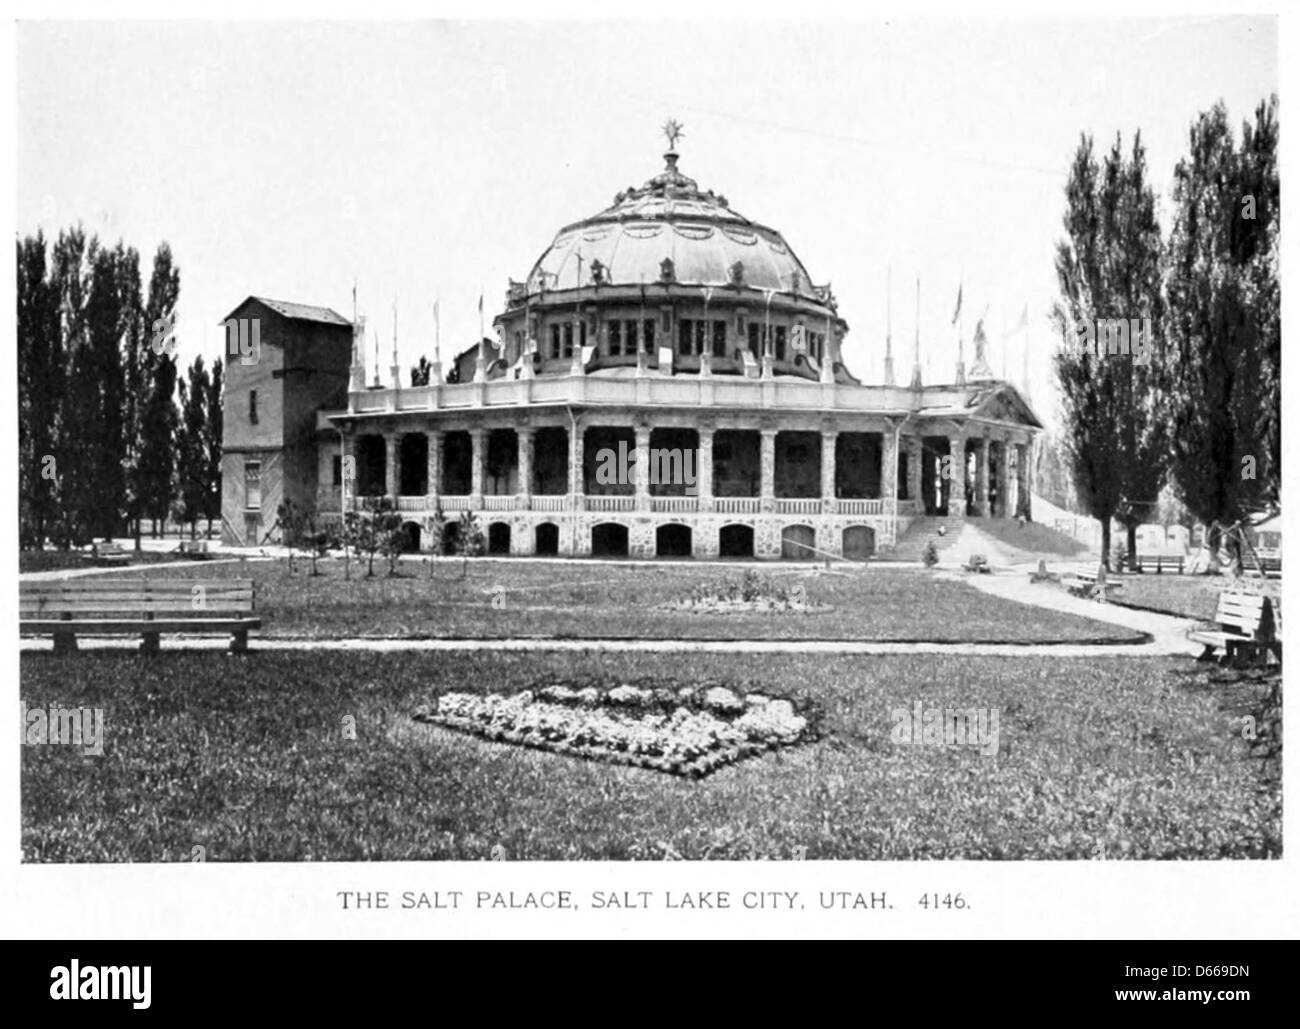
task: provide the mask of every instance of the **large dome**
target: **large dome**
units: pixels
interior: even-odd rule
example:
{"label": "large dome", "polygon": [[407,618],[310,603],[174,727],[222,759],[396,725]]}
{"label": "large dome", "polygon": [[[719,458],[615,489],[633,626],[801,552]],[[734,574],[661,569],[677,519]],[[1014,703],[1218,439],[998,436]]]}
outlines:
{"label": "large dome", "polygon": [[564,227],[530,272],[526,289],[530,293],[592,285],[594,265],[601,284],[628,285],[660,282],[666,259],[672,261],[672,280],[683,285],[733,285],[739,273],[745,286],[813,296],[814,290],[806,269],[779,233],[744,217],[729,207],[726,197],[698,189],[697,183],[677,170],[678,153],[671,151],[665,155],[665,170],[641,186],[617,194],[611,207],[591,217]]}

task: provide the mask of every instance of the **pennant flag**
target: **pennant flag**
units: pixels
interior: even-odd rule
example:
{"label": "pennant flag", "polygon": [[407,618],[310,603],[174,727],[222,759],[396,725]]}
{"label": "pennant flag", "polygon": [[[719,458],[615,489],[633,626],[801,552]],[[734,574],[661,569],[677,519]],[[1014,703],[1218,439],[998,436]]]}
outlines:
{"label": "pennant flag", "polygon": [[959,284],[959,290],[956,302],[956,305],[952,319],[952,324],[956,325],[961,313],[962,306],[963,288],[961,284]]}

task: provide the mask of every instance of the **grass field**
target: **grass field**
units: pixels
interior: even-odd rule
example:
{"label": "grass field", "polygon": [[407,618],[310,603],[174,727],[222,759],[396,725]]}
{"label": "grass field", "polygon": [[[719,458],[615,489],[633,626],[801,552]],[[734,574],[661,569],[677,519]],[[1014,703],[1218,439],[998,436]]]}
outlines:
{"label": "grass field", "polygon": [[1029,558],[1041,556],[1048,560],[1077,556],[1087,552],[1086,546],[1069,536],[1040,523],[1028,522],[1022,524],[1013,519],[1001,518],[968,518],[967,523],[998,541],[1016,549]]}
{"label": "grass field", "polygon": [[432,578],[423,562],[403,562],[398,578],[377,570],[375,577],[344,579],[342,561],[321,562],[322,576],[312,577],[304,560],[292,576],[283,560],[152,570],[142,574],[192,578],[251,577],[257,582],[257,607],[263,618],[262,635],[272,637],[601,637],[808,639],[895,641],[1004,642],[1084,641],[1137,642],[1142,635],[1120,626],[1025,606],[977,591],[952,573],[936,573],[918,569],[866,568],[828,572],[814,565],[778,566],[762,573],[787,588],[803,585],[808,605],[830,605],[831,611],[793,614],[738,613],[728,614],[661,610],[658,606],[684,597],[699,583],[740,580],[743,569],[714,566],[514,562],[460,562],[453,559],[436,563]]}
{"label": "grass field", "polygon": [[[1219,595],[1232,586],[1231,580],[1223,576],[1155,574],[1123,575],[1123,595],[1117,599],[1124,604],[1207,621],[1213,619]],[[1256,578],[1249,581],[1253,587],[1271,598],[1276,612],[1281,615],[1281,580],[1276,578],[1261,581]]]}
{"label": "grass field", "polygon": [[[68,745],[22,747],[22,853],[32,862],[188,861],[197,846],[209,861],[486,859],[498,845],[510,859],[979,858],[1260,858],[1280,855],[1280,784],[1241,738],[1239,716],[1258,712],[1266,683],[1177,659],[970,658],[926,655],[810,659],[798,656],[493,653],[164,653],[154,658],[89,651],[68,661],[37,653],[21,656],[21,697],[34,707],[54,704],[104,708],[107,745],[99,758]],[[769,692],[803,695],[820,708],[821,741],[745,761],[695,783],[653,772],[487,743],[417,724],[410,713],[447,690],[508,691],[550,676],[600,675],[612,681],[650,674],[754,684]],[[995,757],[965,747],[911,746],[891,741],[891,710],[918,702],[998,709],[1001,741]]]}

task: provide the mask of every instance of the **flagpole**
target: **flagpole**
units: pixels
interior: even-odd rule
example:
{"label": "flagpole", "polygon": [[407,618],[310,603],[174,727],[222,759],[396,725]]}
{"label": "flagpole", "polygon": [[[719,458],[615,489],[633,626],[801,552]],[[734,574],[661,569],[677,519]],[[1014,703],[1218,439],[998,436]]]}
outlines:
{"label": "flagpole", "polygon": [[1025,392],[1025,398],[1027,402],[1030,394],[1029,375],[1029,322],[1027,309],[1028,305],[1026,303],[1024,323],[1024,342],[1023,365],[1023,385]]}

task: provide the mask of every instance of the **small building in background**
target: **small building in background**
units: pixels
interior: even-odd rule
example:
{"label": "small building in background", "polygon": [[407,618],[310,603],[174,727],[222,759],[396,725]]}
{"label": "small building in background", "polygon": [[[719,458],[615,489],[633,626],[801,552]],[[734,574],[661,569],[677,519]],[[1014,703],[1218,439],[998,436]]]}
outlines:
{"label": "small building in background", "polygon": [[275,524],[276,507],[287,498],[303,510],[338,509],[341,472],[337,460],[329,460],[329,448],[321,446],[321,435],[334,436],[334,456],[338,454],[338,431],[318,417],[320,411],[345,406],[353,340],[352,323],[331,309],[249,296],[223,320],[227,332],[224,374],[222,476],[222,541],[230,545],[251,546],[262,544]]}

